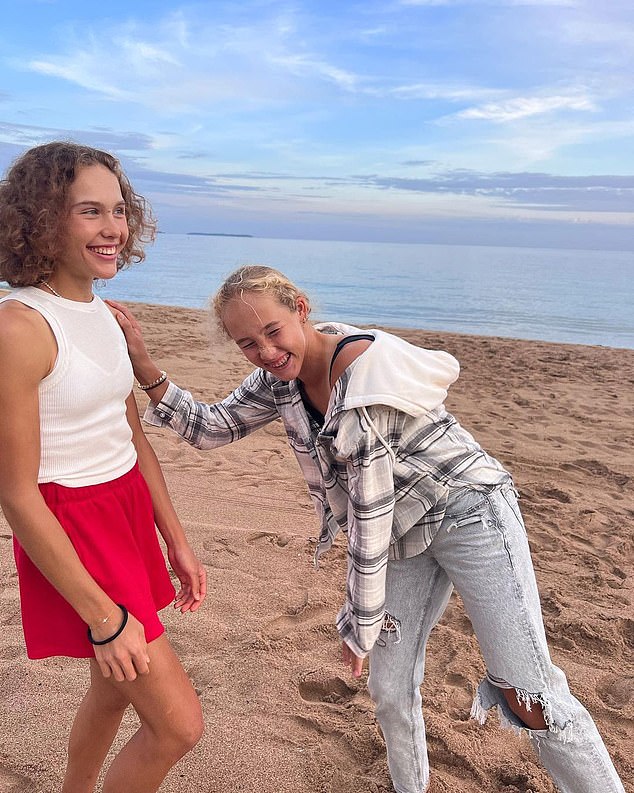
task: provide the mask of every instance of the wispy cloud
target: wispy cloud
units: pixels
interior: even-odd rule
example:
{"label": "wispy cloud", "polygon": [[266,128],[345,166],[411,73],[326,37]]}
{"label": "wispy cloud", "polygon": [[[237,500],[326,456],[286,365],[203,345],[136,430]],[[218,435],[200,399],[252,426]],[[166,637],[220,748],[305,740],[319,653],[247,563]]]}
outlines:
{"label": "wispy cloud", "polygon": [[325,79],[346,90],[355,90],[362,79],[357,75],[328,63],[317,60],[309,56],[301,54],[289,54],[287,55],[270,55],[268,59],[273,65],[280,66],[290,73],[300,76],[307,75]]}
{"label": "wispy cloud", "polygon": [[412,100],[433,100],[440,99],[456,103],[468,101],[474,101],[498,97],[504,94],[504,89],[493,87],[485,87],[465,84],[461,85],[449,82],[444,83],[438,82],[418,82],[387,88],[375,89],[377,94],[390,95],[401,99]]}
{"label": "wispy cloud", "polygon": [[52,140],[73,140],[102,149],[125,152],[131,151],[138,152],[147,152],[153,149],[153,141],[151,137],[145,134],[135,132],[131,133],[121,132],[105,127],[88,127],[73,129],[66,128],[16,124],[0,122],[0,140],[13,143],[23,148],[40,144]]}
{"label": "wispy cloud", "polygon": [[558,111],[569,111],[596,112],[598,108],[594,100],[587,96],[572,94],[574,95],[561,95],[522,97],[517,97],[498,103],[488,103],[475,107],[467,108],[454,114],[454,118],[469,120],[484,120],[499,123],[511,122],[530,117],[551,114]]}
{"label": "wispy cloud", "polygon": [[[361,79],[358,75],[327,60],[293,41],[294,27],[285,19],[273,18],[251,27],[237,27],[190,19],[181,11],[153,24],[130,22],[100,29],[98,35],[72,32],[63,45],[65,52],[40,56],[26,61],[24,68],[42,74],[63,79],[114,100],[140,103],[165,112],[199,112],[201,103],[230,101],[260,103],[281,102],[286,88],[290,88],[290,96],[296,95],[298,82],[315,80],[330,84],[344,91],[354,91]],[[115,68],[104,70],[103,63],[115,63]]]}
{"label": "wispy cloud", "polygon": [[484,6],[515,7],[526,6],[543,7],[548,6],[552,7],[575,8],[581,4],[581,0],[400,0],[400,5],[404,6],[423,7],[471,7]]}
{"label": "wispy cloud", "polygon": [[[301,0],[182,5],[164,0],[138,0],[116,19],[110,10],[60,2],[55,5],[26,3],[9,4],[0,33],[0,61],[6,76],[0,94],[3,122],[0,126],[0,166],[24,147],[55,138],[71,138],[119,153],[139,189],[184,212],[189,200],[202,212],[247,211],[284,220],[295,214],[335,218],[347,213],[374,218],[458,217],[563,217],[574,211],[605,219],[631,213],[631,152],[634,141],[634,86],[629,78],[634,62],[634,8],[622,0],[599,4],[586,0],[377,0],[357,4],[311,3]],[[582,179],[601,171],[588,182],[556,181],[558,173]]]}
{"label": "wispy cloud", "polygon": [[98,92],[113,100],[131,100],[134,96],[133,92],[122,89],[105,81],[102,76],[92,69],[92,59],[84,58],[80,55],[71,60],[63,58],[52,60],[34,60],[27,63],[27,68],[42,75],[54,77],[69,81],[89,90]]}

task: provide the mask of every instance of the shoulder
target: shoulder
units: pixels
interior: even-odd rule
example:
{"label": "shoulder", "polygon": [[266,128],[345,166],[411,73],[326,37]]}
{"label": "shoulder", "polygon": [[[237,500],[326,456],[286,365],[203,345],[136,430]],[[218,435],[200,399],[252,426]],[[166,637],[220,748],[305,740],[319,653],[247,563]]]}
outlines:
{"label": "shoulder", "polygon": [[25,374],[32,373],[39,379],[43,379],[51,370],[57,350],[55,339],[49,325],[39,312],[16,300],[9,300],[0,303],[0,364],[5,375],[14,369],[23,369]]}
{"label": "shoulder", "polygon": [[341,349],[334,361],[331,374],[331,383],[335,383],[346,369],[375,342],[368,339],[358,339],[345,344]]}
{"label": "shoulder", "polygon": [[34,309],[17,299],[4,300],[0,304],[0,338],[12,340],[19,338],[22,334],[36,332],[40,329],[45,329],[48,324],[40,312]]}

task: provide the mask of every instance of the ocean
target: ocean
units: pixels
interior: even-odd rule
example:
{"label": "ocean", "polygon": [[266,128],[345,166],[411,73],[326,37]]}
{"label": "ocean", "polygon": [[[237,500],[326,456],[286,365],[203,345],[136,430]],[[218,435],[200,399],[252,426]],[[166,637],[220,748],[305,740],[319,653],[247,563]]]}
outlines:
{"label": "ocean", "polygon": [[174,234],[159,234],[154,245],[148,248],[146,261],[122,272],[98,289],[102,297],[188,307],[203,307],[224,277],[240,265],[258,263],[280,268],[312,297],[314,319],[366,324],[617,347],[634,349],[634,252],[322,241]]}

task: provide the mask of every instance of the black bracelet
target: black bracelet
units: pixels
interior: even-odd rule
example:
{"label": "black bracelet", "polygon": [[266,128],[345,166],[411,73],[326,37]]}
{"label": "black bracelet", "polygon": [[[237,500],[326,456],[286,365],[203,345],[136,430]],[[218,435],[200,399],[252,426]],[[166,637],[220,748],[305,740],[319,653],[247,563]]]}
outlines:
{"label": "black bracelet", "polygon": [[121,610],[123,614],[122,622],[116,632],[111,636],[103,640],[95,640],[92,635],[90,627],[87,630],[88,640],[94,645],[104,645],[113,641],[123,632],[128,620],[128,610],[121,604],[116,604]]}

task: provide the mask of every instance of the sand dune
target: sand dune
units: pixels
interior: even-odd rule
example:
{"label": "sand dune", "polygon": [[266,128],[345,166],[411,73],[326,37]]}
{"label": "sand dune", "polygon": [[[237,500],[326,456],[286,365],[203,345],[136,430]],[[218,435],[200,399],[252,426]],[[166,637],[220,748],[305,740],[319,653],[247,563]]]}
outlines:
{"label": "sand dune", "polygon": [[[287,447],[281,425],[276,424],[233,446],[213,452],[198,452],[166,431],[149,429],[178,511],[209,574],[209,600],[197,615],[164,614],[168,632],[202,700],[208,729],[199,746],[171,772],[162,789],[168,793],[281,793],[385,793],[390,790],[383,745],[363,678],[353,681],[341,663],[333,619],[342,600],[346,548],[339,542],[315,572],[311,562],[317,523],[294,457]],[[633,601],[634,449],[634,351],[409,331],[399,333],[416,344],[449,350],[461,361],[462,373],[446,405],[511,470],[520,491],[554,660],[567,671],[573,692],[591,709],[629,792],[634,793],[634,638]],[[555,793],[527,742],[500,730],[493,716],[482,728],[468,718],[473,694],[485,668],[459,598],[454,596],[429,645],[424,696],[432,769],[431,793]],[[0,793],[39,793],[59,790],[64,764],[65,739],[86,678],[85,663],[64,659],[27,662],[22,644],[17,587],[8,526],[0,519],[0,724]],[[149,345],[174,380],[209,402],[226,394],[250,369],[236,350],[215,340],[210,351],[205,311],[138,305]],[[118,744],[135,730],[135,717],[128,713]]]}

